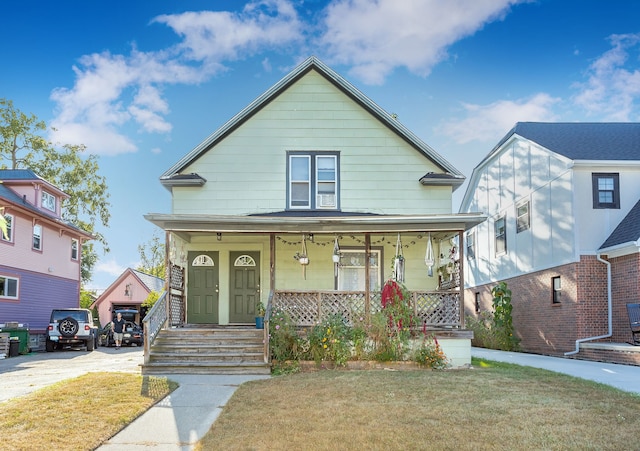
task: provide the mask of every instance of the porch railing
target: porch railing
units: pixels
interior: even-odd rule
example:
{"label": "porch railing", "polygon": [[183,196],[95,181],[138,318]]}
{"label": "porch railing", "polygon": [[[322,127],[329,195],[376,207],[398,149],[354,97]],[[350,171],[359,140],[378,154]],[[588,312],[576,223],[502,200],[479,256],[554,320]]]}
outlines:
{"label": "porch railing", "polygon": [[153,342],[160,331],[165,325],[168,319],[167,310],[167,304],[166,299],[167,293],[165,290],[142,321],[143,325],[144,359],[144,364],[148,363],[150,347]]}
{"label": "porch railing", "polygon": [[[380,293],[372,293],[369,305],[366,305],[365,291],[280,291],[276,290],[273,294],[273,299],[268,303],[272,310],[281,310],[286,312],[293,321],[300,326],[312,326],[333,314],[339,314],[351,324],[367,315],[381,311],[382,307]],[[412,292],[409,301],[415,317],[419,323],[429,328],[460,328],[464,326],[461,314],[460,291],[456,290],[449,291],[418,291]]]}

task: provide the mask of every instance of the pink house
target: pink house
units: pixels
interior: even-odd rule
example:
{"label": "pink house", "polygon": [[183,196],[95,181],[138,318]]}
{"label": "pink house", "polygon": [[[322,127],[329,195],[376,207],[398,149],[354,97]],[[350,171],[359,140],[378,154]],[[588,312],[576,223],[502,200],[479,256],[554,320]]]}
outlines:
{"label": "pink house", "polygon": [[115,310],[122,309],[131,309],[139,311],[134,322],[140,324],[146,313],[146,309],[141,305],[152,291],[154,291],[160,294],[164,289],[164,280],[160,278],[129,268],[128,268],[97,298],[92,307],[98,310],[98,315],[101,325],[105,325],[112,320]]}
{"label": "pink house", "polygon": [[31,335],[43,334],[47,328],[52,309],[79,307],[81,275],[81,245],[93,236],[62,219],[62,203],[70,197],[65,193],[30,170],[24,169],[12,170],[0,169],[0,204],[8,226],[8,234],[0,237],[0,325],[16,322],[29,329]]}

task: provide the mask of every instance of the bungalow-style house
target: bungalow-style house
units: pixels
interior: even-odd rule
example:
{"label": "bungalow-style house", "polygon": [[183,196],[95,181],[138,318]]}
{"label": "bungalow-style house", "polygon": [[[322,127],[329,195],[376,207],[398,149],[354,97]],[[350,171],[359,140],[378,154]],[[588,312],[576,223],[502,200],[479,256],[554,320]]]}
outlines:
{"label": "bungalow-style house", "polygon": [[0,207],[7,222],[7,236],[0,236],[0,327],[15,326],[28,329],[35,348],[39,344],[38,335],[44,335],[48,326],[52,308],[79,308],[81,273],[81,252],[83,243],[93,236],[62,219],[62,204],[69,196],[52,184],[27,169],[0,169]]}
{"label": "bungalow-style house", "polygon": [[[172,194],[171,213],[148,213],[145,218],[165,230],[170,279],[166,311],[158,321],[150,311],[147,338],[153,339],[157,329],[170,326],[206,328],[252,328],[258,301],[267,306],[266,324],[271,309],[285,309],[299,326],[312,326],[328,314],[340,313],[348,320],[380,310],[380,290],[394,274],[394,259],[403,260],[403,270],[396,268],[396,276],[412,293],[412,308],[428,330],[434,330],[454,367],[470,363],[470,332],[464,329],[459,272],[460,253],[454,248],[464,232],[486,218],[478,213],[452,214],[452,192],[464,182],[463,175],[434,150],[320,60],[310,57],[231,119],[161,175],[160,181]],[[142,371],[154,371],[153,345]],[[438,272],[438,266],[452,268],[451,273]],[[259,335],[260,347],[269,340]],[[429,248],[434,256],[425,260]],[[195,371],[193,363],[186,371]]]}
{"label": "bungalow-style house", "polygon": [[146,308],[141,305],[147,298],[151,292],[155,291],[159,294],[163,292],[165,288],[165,283],[164,279],[130,268],[127,268],[105,291],[101,293],[91,307],[97,309],[100,324],[104,325],[112,321],[115,311],[120,309],[135,310],[139,311],[134,321],[139,325],[146,314]]}
{"label": "bungalow-style house", "polygon": [[459,212],[484,212],[489,219],[465,232],[466,263],[464,272],[466,313],[472,315],[491,310],[491,289],[500,281],[505,281],[512,292],[513,322],[522,350],[537,353],[625,363],[640,364],[640,348],[629,345],[631,337],[626,305],[640,300],[640,123],[538,123],[522,122],[516,124],[474,170]]}

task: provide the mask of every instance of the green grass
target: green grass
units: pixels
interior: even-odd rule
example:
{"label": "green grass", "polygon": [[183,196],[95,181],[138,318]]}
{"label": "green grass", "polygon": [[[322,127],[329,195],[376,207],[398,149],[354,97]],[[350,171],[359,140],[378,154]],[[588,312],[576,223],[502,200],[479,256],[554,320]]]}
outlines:
{"label": "green grass", "polygon": [[199,450],[253,450],[294,449],[317,450],[356,449],[379,450],[532,450],[615,450],[635,448],[640,427],[640,397],[599,384],[539,369],[473,359],[473,369],[438,371],[388,371],[380,370],[358,371],[332,370],[294,374],[243,384],[232,397],[214,425],[198,445]]}
{"label": "green grass", "polygon": [[91,373],[72,379],[63,381],[25,396],[14,399],[0,404],[0,450],[92,450],[111,437],[157,402],[177,388],[177,384],[164,378],[143,376],[123,373]]}

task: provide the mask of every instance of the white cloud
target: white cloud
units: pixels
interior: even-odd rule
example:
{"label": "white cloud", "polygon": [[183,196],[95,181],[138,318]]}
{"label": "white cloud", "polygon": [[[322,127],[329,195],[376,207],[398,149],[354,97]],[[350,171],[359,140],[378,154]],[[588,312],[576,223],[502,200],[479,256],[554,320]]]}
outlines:
{"label": "white cloud", "polygon": [[640,96],[640,69],[630,70],[624,67],[628,60],[630,51],[635,49],[634,62],[636,65],[640,48],[640,34],[626,34],[622,35],[613,35],[609,39],[613,47],[601,56],[590,65],[587,72],[588,78],[587,82],[575,85],[579,90],[578,94],[573,98],[575,104],[585,109],[590,116],[598,116],[598,120],[617,121],[623,121],[638,120],[637,105],[634,106]]}
{"label": "white cloud", "polygon": [[251,1],[240,13],[216,12],[189,12],[181,14],[157,16],[153,22],[166,24],[182,37],[182,41],[174,47],[153,52],[141,52],[133,48],[130,55],[114,55],[108,52],[86,55],[80,58],[78,65],[73,68],[76,78],[73,88],[59,88],[53,91],[51,97],[57,104],[56,117],[50,122],[53,129],[50,140],[62,144],[85,144],[91,154],[114,155],[138,151],[137,147],[122,128],[133,125],[145,133],[169,133],[173,126],[164,118],[170,109],[162,94],[162,87],[172,84],[197,84],[224,70],[223,61],[231,60],[268,48],[279,47],[299,39],[302,27],[291,2],[284,0]]}
{"label": "white cloud", "polygon": [[104,261],[101,260],[99,263],[98,262],[93,270],[97,273],[104,273],[110,276],[117,277],[121,275],[127,268],[119,264],[114,259],[111,259]]}
{"label": "white cloud", "polygon": [[552,97],[544,93],[539,93],[529,99],[524,99],[516,101],[502,100],[486,105],[463,104],[467,117],[461,120],[452,120],[442,124],[438,128],[439,132],[448,136],[460,145],[473,141],[491,142],[498,140],[519,121],[552,121],[556,118],[551,109],[560,99]]}
{"label": "white cloud", "polygon": [[501,19],[508,11],[511,6],[523,0],[380,0],[376,1],[360,0],[336,0],[327,9],[325,23],[326,29],[321,39],[322,44],[327,47],[330,58],[336,62],[353,66],[349,74],[371,84],[380,84],[397,67],[403,67],[420,76],[428,76],[433,66],[447,57],[447,47],[463,38],[472,35],[489,22]]}

